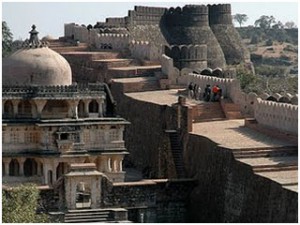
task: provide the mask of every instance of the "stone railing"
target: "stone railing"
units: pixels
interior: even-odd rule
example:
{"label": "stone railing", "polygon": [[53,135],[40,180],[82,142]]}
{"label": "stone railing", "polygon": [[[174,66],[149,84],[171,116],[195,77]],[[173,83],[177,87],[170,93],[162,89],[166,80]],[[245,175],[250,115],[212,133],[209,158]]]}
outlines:
{"label": "stone railing", "polygon": [[2,95],[4,99],[11,98],[18,98],[26,96],[27,97],[58,97],[56,96],[63,97],[76,97],[80,93],[80,97],[87,96],[92,96],[103,95],[105,88],[103,84],[75,84],[66,86],[65,85],[49,86],[2,86]]}
{"label": "stone railing", "polygon": [[254,106],[254,116],[258,123],[269,127],[273,127],[278,129],[296,134],[298,133],[298,106],[293,105],[285,103],[279,103],[270,101],[266,101],[259,98],[258,97],[257,101]]}

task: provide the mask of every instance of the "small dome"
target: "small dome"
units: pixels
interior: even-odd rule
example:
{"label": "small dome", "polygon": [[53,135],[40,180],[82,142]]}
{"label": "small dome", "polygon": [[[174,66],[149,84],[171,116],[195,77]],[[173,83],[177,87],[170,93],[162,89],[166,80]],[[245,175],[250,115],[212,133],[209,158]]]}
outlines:
{"label": "small dome", "polygon": [[7,58],[3,58],[2,71],[2,81],[3,85],[72,85],[72,74],[70,66],[66,59],[56,52],[52,50],[39,41],[37,37],[37,31],[35,31],[35,26],[33,26],[33,30],[30,32],[31,36],[29,41],[27,41],[27,46],[15,52]]}
{"label": "small dome", "polygon": [[48,41],[56,39],[50,35],[47,35],[45,36],[40,40],[44,41]]}

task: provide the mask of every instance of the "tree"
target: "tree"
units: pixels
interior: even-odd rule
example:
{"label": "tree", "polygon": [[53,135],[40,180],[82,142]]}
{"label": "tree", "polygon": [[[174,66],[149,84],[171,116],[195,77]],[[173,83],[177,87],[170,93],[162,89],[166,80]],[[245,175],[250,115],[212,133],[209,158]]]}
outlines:
{"label": "tree", "polygon": [[240,28],[242,24],[248,20],[248,16],[245,14],[237,14],[233,16],[233,19],[237,22],[238,22],[240,26]]}
{"label": "tree", "polygon": [[289,21],[285,23],[285,27],[288,29],[296,28],[296,26],[294,22],[293,21]]}
{"label": "tree", "polygon": [[26,185],[22,185],[18,187],[15,187],[10,190],[2,190],[2,223],[40,223],[49,222],[48,216],[41,214],[36,214],[38,204],[39,192],[36,186],[32,184],[28,184]]}
{"label": "tree", "polygon": [[272,26],[272,24],[276,23],[275,18],[272,16],[268,16],[264,15],[262,16],[257,20],[256,20],[254,24],[257,27],[258,26],[263,29],[270,29]]}
{"label": "tree", "polygon": [[283,29],[284,27],[283,23],[280,21],[279,21],[273,25],[272,28],[275,29]]}
{"label": "tree", "polygon": [[5,57],[10,54],[11,50],[12,50],[11,47],[13,39],[13,36],[6,22],[4,21],[2,21],[2,57]]}

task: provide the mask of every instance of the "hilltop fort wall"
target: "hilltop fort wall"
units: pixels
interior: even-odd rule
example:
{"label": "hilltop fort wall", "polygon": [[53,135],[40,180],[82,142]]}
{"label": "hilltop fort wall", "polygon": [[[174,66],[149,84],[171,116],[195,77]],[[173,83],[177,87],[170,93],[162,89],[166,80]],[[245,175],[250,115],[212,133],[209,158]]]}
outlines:
{"label": "hilltop fort wall", "polygon": [[[77,25],[73,23],[65,25],[65,37],[95,45],[97,49],[102,46],[108,46],[112,49],[129,48],[133,57],[141,57],[141,53],[144,52],[143,58],[149,58],[155,61],[161,60],[161,55],[165,53],[164,46],[169,46],[170,50],[174,46],[193,45],[197,48],[202,48],[200,55],[206,54],[207,66],[211,68],[225,68],[227,64],[236,64],[249,61],[249,53],[243,45],[239,35],[232,24],[230,4],[222,4],[220,5],[187,5],[183,7],[169,8],[135,6],[134,10],[129,10],[127,16],[122,18],[107,18],[105,22],[98,22],[90,31],[94,30],[98,33],[128,34],[129,36],[125,38],[121,36],[110,36],[109,43],[105,35],[97,36],[88,31],[86,27]],[[181,68],[197,67],[200,61],[205,61],[204,58],[199,58],[197,64],[190,61],[182,62]],[[151,45],[151,53],[144,51],[145,46],[141,45],[137,45],[132,49],[131,41],[135,41],[136,43],[147,42]],[[192,60],[188,56],[180,60]],[[176,67],[178,63],[178,59],[174,60]],[[182,48],[183,53],[189,50]],[[206,50],[204,49],[204,45],[208,46]],[[123,43],[118,45],[119,42]]]}
{"label": "hilltop fort wall", "polygon": [[297,222],[298,198],[298,193],[284,188],[276,182],[253,173],[252,167],[234,159],[231,150],[218,145],[214,142],[204,137],[193,134],[189,134],[187,148],[185,152],[185,163],[188,170],[188,174],[198,180],[199,184],[192,192],[188,209],[190,222],[198,222],[217,223],[224,222],[235,223],[270,222]]}
{"label": "hilltop fort wall", "polygon": [[[235,159],[231,150],[219,145],[205,137],[190,133],[185,136],[183,135],[181,140],[185,143],[184,158],[185,167],[187,170],[187,177],[193,177],[198,181],[198,185],[194,188],[190,194],[186,210],[187,222],[280,222],[284,221],[289,222],[293,222],[297,221],[297,193],[284,188],[279,184],[271,180],[258,175],[254,173],[252,167],[236,160]],[[168,142],[164,130],[174,128],[177,124],[169,123],[169,119],[177,118],[175,109],[169,106],[159,105],[139,100],[122,93],[122,85],[117,83],[112,83],[112,92],[117,95],[116,99],[120,104],[118,110],[126,118],[132,122],[125,134],[128,146],[132,150],[130,159],[138,168],[159,176],[165,174],[174,175],[173,158],[165,144]],[[186,124],[191,123],[190,118],[191,114],[189,108],[183,108],[181,116],[182,124]],[[232,79],[226,79],[222,80],[218,78],[212,80],[217,81],[230,91]],[[151,148],[145,147],[147,144],[141,143],[150,143]],[[159,165],[165,165],[164,169]],[[210,78],[205,77],[206,81]],[[136,135],[140,136],[137,140]]]}
{"label": "hilltop fort wall", "polygon": [[[236,104],[240,106],[240,110],[244,115],[253,116],[259,124],[269,127],[278,129],[287,132],[298,134],[298,105],[293,105],[290,103],[292,98],[295,103],[298,96],[290,96],[290,98],[284,98],[289,102],[287,103],[282,102],[266,101],[269,97],[264,94],[263,99],[259,98],[255,93],[251,93],[247,94],[242,91],[239,83],[237,79],[222,78],[193,74],[188,74],[188,81],[186,84],[192,82],[200,86],[203,92],[206,84],[215,85],[219,85],[222,91],[224,98],[229,98]],[[272,97],[276,100],[284,99],[282,95],[277,94],[273,94],[278,98]]]}
{"label": "hilltop fort wall", "polygon": [[242,40],[239,35],[237,31],[234,27],[232,21],[231,8],[231,4],[219,4],[217,5],[208,5],[209,11],[209,25],[214,34],[218,41],[224,53],[225,58],[227,64],[238,64],[242,62],[250,62],[250,54],[242,42]]}

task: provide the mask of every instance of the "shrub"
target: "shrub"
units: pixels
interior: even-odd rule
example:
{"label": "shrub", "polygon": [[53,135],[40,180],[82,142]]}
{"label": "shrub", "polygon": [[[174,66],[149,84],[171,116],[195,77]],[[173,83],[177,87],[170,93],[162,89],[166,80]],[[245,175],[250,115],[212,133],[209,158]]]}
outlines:
{"label": "shrub", "polygon": [[39,192],[35,185],[31,184],[23,185],[15,187],[8,191],[2,190],[2,223],[41,223],[50,222],[47,216],[43,214],[36,214],[38,204]]}

